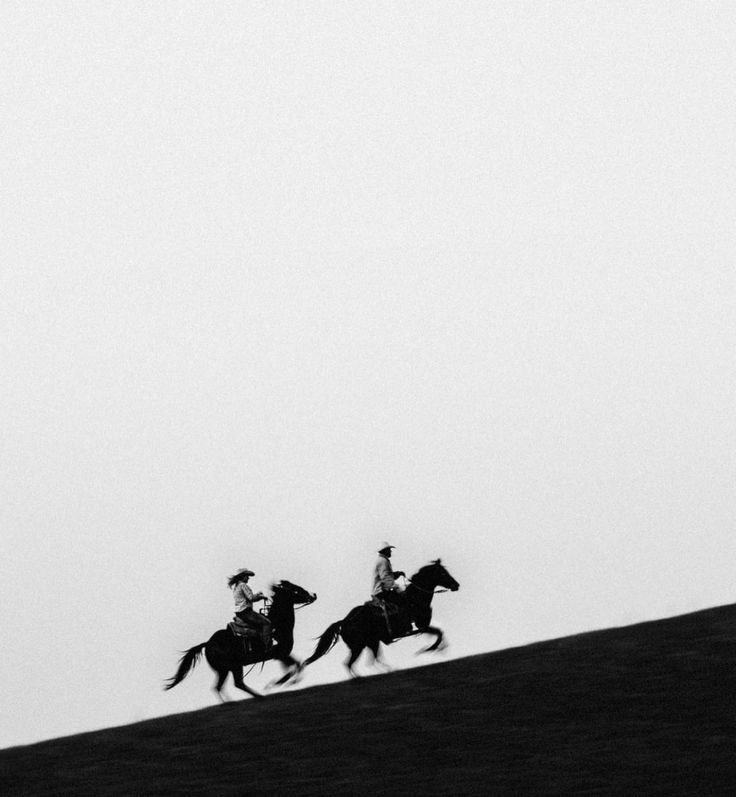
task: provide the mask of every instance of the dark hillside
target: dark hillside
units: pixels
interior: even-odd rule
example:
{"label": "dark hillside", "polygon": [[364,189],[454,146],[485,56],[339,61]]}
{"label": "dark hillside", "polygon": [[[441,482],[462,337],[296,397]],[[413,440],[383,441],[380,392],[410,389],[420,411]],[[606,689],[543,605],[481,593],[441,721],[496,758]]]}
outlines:
{"label": "dark hillside", "polygon": [[247,700],[118,728],[0,751],[0,795],[172,795],[176,794],[259,795],[351,795],[688,794],[736,794],[736,606],[727,606],[654,622],[595,632],[389,674],[272,696],[263,701]]}

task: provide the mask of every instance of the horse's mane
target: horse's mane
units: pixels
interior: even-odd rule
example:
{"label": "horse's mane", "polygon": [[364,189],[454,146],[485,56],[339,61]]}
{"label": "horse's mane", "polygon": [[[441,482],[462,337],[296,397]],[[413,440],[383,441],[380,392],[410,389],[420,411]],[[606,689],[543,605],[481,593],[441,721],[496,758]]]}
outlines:
{"label": "horse's mane", "polygon": [[422,567],[412,576],[410,580],[414,580],[418,576],[422,575],[424,572],[441,564],[441,559],[436,559],[427,564]]}

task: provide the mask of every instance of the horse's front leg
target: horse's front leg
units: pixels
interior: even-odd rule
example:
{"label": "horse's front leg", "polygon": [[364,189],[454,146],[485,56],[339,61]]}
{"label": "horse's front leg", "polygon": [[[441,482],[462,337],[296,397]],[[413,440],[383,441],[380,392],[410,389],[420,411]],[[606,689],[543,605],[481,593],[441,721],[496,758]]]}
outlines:
{"label": "horse's front leg", "polygon": [[445,640],[443,631],[439,628],[434,626],[429,625],[418,630],[422,633],[427,633],[434,634],[436,638],[435,642],[426,648],[417,651],[417,655],[421,653],[438,651],[446,648],[448,643]]}
{"label": "horse's front leg", "polygon": [[[290,656],[290,663],[285,674],[278,682],[279,685],[286,683],[295,684],[301,680],[304,668],[303,663]],[[288,667],[285,663],[284,667]]]}
{"label": "horse's front leg", "polygon": [[266,689],[270,689],[276,686],[280,686],[292,680],[296,683],[300,680],[303,667],[302,663],[296,660],[293,656],[289,655],[278,659],[283,667],[286,671],[283,676],[270,682]]}

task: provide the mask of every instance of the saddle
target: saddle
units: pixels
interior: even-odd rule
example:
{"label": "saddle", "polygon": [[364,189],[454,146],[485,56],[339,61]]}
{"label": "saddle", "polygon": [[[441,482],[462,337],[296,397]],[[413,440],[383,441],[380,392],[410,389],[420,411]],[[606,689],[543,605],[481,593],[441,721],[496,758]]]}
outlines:
{"label": "saddle", "polygon": [[387,601],[382,600],[377,596],[373,596],[370,600],[366,601],[365,605],[371,608],[374,612],[384,614],[395,615],[399,613],[399,607],[397,604]]}
{"label": "saddle", "polygon": [[243,622],[240,617],[234,616],[232,621],[228,623],[227,627],[231,632],[242,644],[243,651],[246,655],[257,652],[263,652],[269,649],[272,643],[272,638],[270,634],[265,640],[261,629]]}
{"label": "saddle", "polygon": [[228,623],[228,627],[233,634],[238,637],[251,638],[257,638],[261,636],[260,633],[256,628],[245,623],[239,617],[234,617],[232,621]]}
{"label": "saddle", "polygon": [[371,610],[374,615],[379,617],[385,622],[387,631],[390,638],[396,638],[409,635],[413,632],[412,623],[409,614],[406,610],[394,603],[382,600],[379,597],[375,596],[364,604]]}

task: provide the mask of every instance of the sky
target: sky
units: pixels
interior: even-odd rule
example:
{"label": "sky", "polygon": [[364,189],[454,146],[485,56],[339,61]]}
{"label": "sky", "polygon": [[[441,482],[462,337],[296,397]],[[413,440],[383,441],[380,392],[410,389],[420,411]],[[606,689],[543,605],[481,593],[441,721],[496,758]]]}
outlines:
{"label": "sky", "polygon": [[[451,643],[444,656],[416,658],[420,640],[404,640],[384,651],[387,662],[399,669],[734,602],[735,363],[736,13],[729,2],[111,2],[4,2],[0,7],[0,160],[2,176],[0,242],[0,494],[0,632],[0,748],[214,705],[213,674],[204,662],[172,692],[160,690],[183,652],[226,624],[234,607],[225,579],[241,567],[252,568],[256,590],[286,578],[318,594],[318,602],[297,613],[295,655],[305,659],[321,631],[368,597],[376,548],[384,539],[395,545],[394,565],[410,574],[439,556],[462,588],[434,598],[435,619]],[[343,645],[308,669],[300,688],[345,678]],[[281,671],[273,662],[247,679],[259,690]]]}

